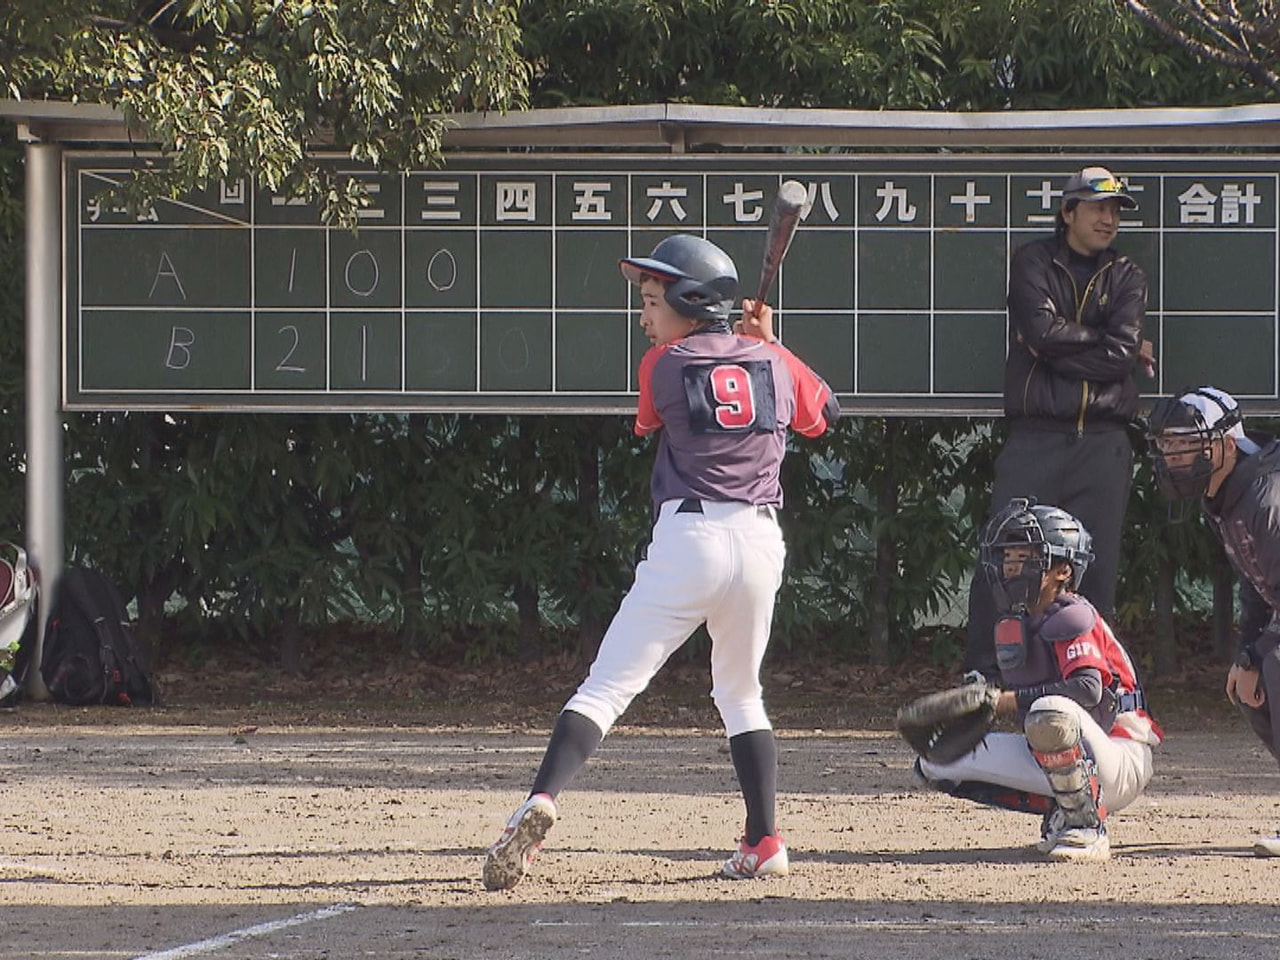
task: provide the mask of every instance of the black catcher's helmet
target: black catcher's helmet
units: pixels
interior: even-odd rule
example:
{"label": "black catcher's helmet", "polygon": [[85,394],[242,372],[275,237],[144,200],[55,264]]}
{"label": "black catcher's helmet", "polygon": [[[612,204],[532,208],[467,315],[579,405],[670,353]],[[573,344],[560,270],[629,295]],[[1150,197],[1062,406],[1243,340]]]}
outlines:
{"label": "black catcher's helmet", "polygon": [[[1014,498],[986,525],[981,544],[981,564],[1001,612],[1022,612],[1038,598],[1043,575],[1060,560],[1071,563],[1072,576],[1066,587],[1074,589],[1078,587],[1090,562],[1094,559],[1091,536],[1079,520],[1058,507],[1037,504],[1034,499]],[[1006,578],[1004,566],[1006,548],[1029,547],[1031,552],[1016,575]]]}
{"label": "black catcher's helmet", "polygon": [[702,238],[685,234],[676,234],[662,240],[648,257],[624,258],[618,264],[628,282],[639,285],[647,274],[665,281],[665,300],[681,315],[697,321],[726,321],[738,294],[738,274],[732,259],[716,245]]}
{"label": "black catcher's helmet", "polygon": [[1189,500],[1205,496],[1214,472],[1222,466],[1223,446],[1219,442],[1228,434],[1243,436],[1243,419],[1236,402],[1230,395],[1211,387],[1202,387],[1176,396],[1163,398],[1154,405],[1147,426],[1148,449],[1160,489],[1168,500]]}

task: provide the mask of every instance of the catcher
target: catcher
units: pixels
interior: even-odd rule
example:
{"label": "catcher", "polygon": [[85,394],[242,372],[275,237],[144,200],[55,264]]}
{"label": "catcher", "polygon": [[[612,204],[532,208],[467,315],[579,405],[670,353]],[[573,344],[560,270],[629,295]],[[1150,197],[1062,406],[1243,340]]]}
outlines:
{"label": "catcher", "polygon": [[[1152,750],[1164,736],[1149,714],[1132,662],[1110,628],[1089,601],[1073,592],[1092,558],[1090,536],[1079,521],[1061,509],[1016,497],[988,523],[981,542],[981,566],[997,603],[996,647],[1004,690],[980,681],[925,697],[899,709],[897,727],[919,755],[914,772],[928,786],[955,796],[1007,809],[1043,814],[1041,837],[1035,848],[1052,860],[1103,861],[1110,857],[1107,814],[1128,806],[1143,792],[1153,773]],[[1023,734],[988,732],[997,716],[1016,715]]]}

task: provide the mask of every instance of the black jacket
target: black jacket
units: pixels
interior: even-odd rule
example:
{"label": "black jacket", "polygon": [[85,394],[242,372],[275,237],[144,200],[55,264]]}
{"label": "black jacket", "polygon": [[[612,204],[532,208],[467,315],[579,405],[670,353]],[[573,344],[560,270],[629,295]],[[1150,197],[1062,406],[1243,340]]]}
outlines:
{"label": "black jacket", "polygon": [[1280,442],[1269,440],[1256,454],[1240,456],[1235,466],[1213,498],[1205,500],[1205,514],[1218,536],[1240,579],[1241,613],[1239,643],[1240,648],[1252,645],[1280,607]]}
{"label": "black jacket", "polygon": [[1109,249],[1099,255],[1099,269],[1081,291],[1069,268],[1069,248],[1064,239],[1053,237],[1027,244],[1018,250],[1011,263],[1008,299],[1010,338],[1004,385],[1004,412],[1013,424],[1023,418],[1052,422],[1083,433],[1091,425],[1121,426],[1133,417],[1140,397],[1133,373],[1138,364],[1147,296],[1146,273],[1130,259]]}

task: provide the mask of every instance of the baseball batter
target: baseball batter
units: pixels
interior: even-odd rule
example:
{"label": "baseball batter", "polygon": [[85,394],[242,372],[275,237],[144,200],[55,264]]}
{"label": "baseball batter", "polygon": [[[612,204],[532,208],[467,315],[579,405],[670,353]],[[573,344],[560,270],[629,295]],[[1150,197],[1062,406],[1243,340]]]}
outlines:
{"label": "baseball batter", "polygon": [[1060,509],[1015,497],[985,527],[981,547],[981,564],[998,609],[996,640],[1003,689],[996,706],[997,714],[1017,715],[1023,734],[994,732],[984,738],[977,750],[956,762],[943,765],[917,760],[917,773],[927,785],[959,797],[1004,808],[1043,814],[1042,831],[1037,849],[1051,860],[1108,860],[1107,814],[1126,807],[1141,794],[1153,774],[1152,751],[1163,735],[1146,710],[1145,699],[1132,662],[1110,628],[1088,600],[1072,592],[1093,558],[1089,534],[1076,518]]}
{"label": "baseball batter", "polygon": [[488,890],[509,889],[521,881],[557,816],[557,796],[593,754],[608,731],[671,655],[705,622],[711,638],[712,697],[723,721],[746,809],[745,831],[737,849],[722,866],[723,874],[740,880],[787,873],[787,849],[775,825],[776,747],[758,676],[769,637],[775,595],[781,583],[785,549],[776,516],[784,500],[779,478],[788,428],[811,438],[823,434],[840,413],[830,388],[798,358],[770,338],[771,310],[763,302],[743,301],[748,330],[763,330],[762,338],[734,334],[728,319],[738,293],[738,275],[732,259],[713,243],[691,235],[674,235],[660,242],[649,257],[626,258],[619,264],[625,279],[639,287],[642,300],[640,324],[653,345],[640,362],[636,434],[659,433],[651,490],[656,519],[647,555],[637,566],[634,583],[609,627],[589,674],[560,713],[530,793],[486,856],[482,878]]}

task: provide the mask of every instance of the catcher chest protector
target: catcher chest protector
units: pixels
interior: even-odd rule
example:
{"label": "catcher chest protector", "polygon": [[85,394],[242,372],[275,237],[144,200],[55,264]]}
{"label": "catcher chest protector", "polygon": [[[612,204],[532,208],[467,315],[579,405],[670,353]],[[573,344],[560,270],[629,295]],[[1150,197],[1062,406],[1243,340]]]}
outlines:
{"label": "catcher chest protector", "polygon": [[59,580],[44,643],[41,672],[54,699],[64,703],[128,705],[155,701],[152,683],[142,662],[123,601],[114,585],[98,572],[87,568],[70,568]]}

